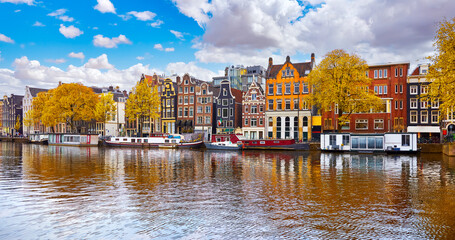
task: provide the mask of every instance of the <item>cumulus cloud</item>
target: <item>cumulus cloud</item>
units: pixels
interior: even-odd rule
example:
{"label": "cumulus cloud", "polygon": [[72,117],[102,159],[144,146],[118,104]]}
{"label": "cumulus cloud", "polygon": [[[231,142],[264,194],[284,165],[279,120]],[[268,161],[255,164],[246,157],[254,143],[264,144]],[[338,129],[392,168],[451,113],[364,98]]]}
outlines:
{"label": "cumulus cloud", "polygon": [[164,22],[160,20],[158,20],[156,21],[151,23],[150,26],[151,26],[155,28],[159,28]]}
{"label": "cumulus cloud", "polygon": [[13,40],[9,37],[5,35],[0,33],[0,41],[8,43],[14,43],[14,40]]}
{"label": "cumulus cloud", "polygon": [[100,47],[111,48],[115,48],[120,44],[132,44],[132,43],[128,38],[127,40],[126,36],[121,34],[117,37],[115,37],[111,39],[100,34],[95,36],[94,37],[93,42],[94,46]]}
{"label": "cumulus cloud", "polygon": [[42,23],[38,21],[36,21],[33,25],[33,26],[38,27],[43,27],[46,26]]}
{"label": "cumulus cloud", "polygon": [[67,38],[74,38],[83,34],[83,33],[84,32],[77,28],[72,25],[68,27],[67,27],[62,24],[60,24],[60,28],[59,29],[60,33],[66,37]]}
{"label": "cumulus cloud", "polygon": [[116,10],[113,5],[110,1],[111,0],[97,0],[98,4],[93,8],[103,13],[107,13],[108,12],[116,14]]}
{"label": "cumulus cloud", "polygon": [[172,48],[165,48],[164,51],[167,52],[172,52],[176,49]]}
{"label": "cumulus cloud", "polygon": [[137,56],[136,59],[139,60],[144,60],[146,58],[142,56]]}
{"label": "cumulus cloud", "polygon": [[103,54],[98,57],[89,59],[87,63],[83,66],[87,68],[100,69],[114,69],[114,66],[108,62],[108,59],[106,54]]}
{"label": "cumulus cloud", "polygon": [[85,54],[84,56],[83,52],[75,53],[76,52],[72,52],[67,55],[72,58],[77,58],[83,60],[85,58]]}
{"label": "cumulus cloud", "polygon": [[34,0],[0,0],[0,2],[5,3],[3,2],[7,2],[17,4],[21,4],[34,5]]}
{"label": "cumulus cloud", "polygon": [[48,14],[48,16],[56,17],[56,18],[66,22],[73,22],[74,20],[74,18],[64,15],[67,11],[67,9],[59,9],[55,11]]}
{"label": "cumulus cloud", "polygon": [[174,30],[170,30],[170,32],[174,35],[176,35],[174,36],[180,39],[183,40],[183,34],[180,32]]}
{"label": "cumulus cloud", "polygon": [[172,48],[163,48],[162,44],[155,44],[154,47],[154,49],[156,49],[160,51],[171,52],[172,52],[176,49]]}
{"label": "cumulus cloud", "polygon": [[[153,73],[162,74],[163,71],[158,69],[152,69],[149,65],[137,64],[125,69],[121,69],[111,68],[107,70],[103,70],[86,66],[88,63],[82,66],[69,65],[66,69],[41,65],[39,61],[30,60],[25,56],[15,60],[13,64],[13,69],[0,69],[0,89],[2,89],[2,94],[24,94],[25,86],[45,88],[53,88],[57,87],[59,81],[66,82],[79,82],[87,86],[99,86],[99,87],[111,85],[118,86],[122,89],[128,90],[132,89],[133,85],[138,81],[143,73],[153,76]],[[96,59],[103,61],[103,54]],[[94,60],[93,62],[98,62]]]}
{"label": "cumulus cloud", "polygon": [[211,81],[213,77],[221,75],[219,74],[224,74],[224,72],[222,73],[216,73],[208,69],[202,68],[198,66],[197,66],[195,62],[183,63],[185,62],[177,62],[173,63],[169,63],[166,68],[166,72],[173,74],[176,74],[181,76],[186,73],[187,73],[201,80],[207,81]]}
{"label": "cumulus cloud", "polygon": [[139,12],[135,11],[131,11],[126,14],[131,15],[132,15],[138,19],[136,20],[145,21],[149,21],[153,19],[156,15],[155,13],[148,11]]}
{"label": "cumulus cloud", "polygon": [[[267,58],[266,54],[282,56],[315,53],[317,57],[337,48],[342,48],[350,52],[358,53],[369,62],[387,62],[393,59],[409,60],[422,59],[424,53],[432,52],[431,42],[437,27],[436,23],[445,17],[451,18],[455,9],[455,1],[441,0],[438,4],[425,0],[386,1],[372,0],[351,0],[303,1],[291,0],[287,1],[277,0],[264,1],[260,0],[233,0],[229,1],[215,0],[173,0],[180,12],[194,19],[205,31],[202,37],[195,43],[194,48],[198,49],[196,59],[202,62],[241,62],[254,60],[252,56],[258,56]],[[389,57],[389,59],[378,59],[378,57]],[[372,52],[381,54],[375,56]]]}
{"label": "cumulus cloud", "polygon": [[45,61],[52,63],[58,64],[65,63],[66,61],[65,59],[61,58],[59,59],[48,59]]}

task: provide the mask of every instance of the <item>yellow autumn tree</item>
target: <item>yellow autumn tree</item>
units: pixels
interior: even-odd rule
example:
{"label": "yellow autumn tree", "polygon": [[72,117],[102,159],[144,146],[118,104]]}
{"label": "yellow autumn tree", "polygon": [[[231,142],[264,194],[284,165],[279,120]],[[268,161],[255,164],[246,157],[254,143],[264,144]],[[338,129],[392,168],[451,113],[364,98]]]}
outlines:
{"label": "yellow autumn tree", "polygon": [[89,121],[95,119],[95,107],[98,101],[98,97],[91,88],[82,85],[78,83],[70,83],[68,84],[63,84],[58,87],[47,92],[39,93],[33,101],[33,118],[41,120],[41,121],[45,126],[52,127],[59,123],[65,123],[70,127],[72,132],[75,132],[75,122],[80,120],[85,121]]}
{"label": "yellow autumn tree", "polygon": [[431,61],[428,73],[426,77],[431,81],[428,94],[422,96],[425,100],[434,101],[440,101],[439,107],[442,117],[445,114],[455,111],[455,17],[450,20],[444,20],[439,23],[439,27],[436,34],[433,46],[435,47],[435,54],[427,58]]}
{"label": "yellow autumn tree", "polygon": [[340,131],[342,125],[349,121],[352,113],[361,112],[367,112],[371,109],[375,110],[383,107],[383,103],[381,99],[375,95],[373,91],[368,87],[371,85],[371,79],[366,76],[366,72],[368,68],[366,61],[362,59],[356,54],[350,54],[341,49],[337,49],[326,54],[324,58],[311,72],[308,77],[310,86],[312,87],[312,93],[308,97],[311,103],[319,107],[323,112],[336,106],[338,107],[338,121],[337,130]]}
{"label": "yellow autumn tree", "polygon": [[17,115],[16,118],[15,127],[14,127],[16,131],[16,132],[20,132],[19,131],[22,125],[20,115]]}
{"label": "yellow autumn tree", "polygon": [[[144,121],[149,120],[150,124],[155,119],[160,116],[160,105],[161,103],[160,94],[157,87],[152,87],[147,81],[143,80],[144,81],[138,81],[132,92],[128,97],[125,114],[129,120],[135,120],[140,123],[139,130],[140,136],[142,136],[142,128]],[[151,134],[152,129],[150,126],[150,130],[149,134]]]}
{"label": "yellow autumn tree", "polygon": [[106,134],[106,122],[111,121],[115,115],[117,110],[115,101],[114,100],[113,95],[110,91],[109,93],[103,93],[99,95],[99,100],[95,108],[95,115],[97,120],[103,122],[104,127],[103,132],[104,137]]}

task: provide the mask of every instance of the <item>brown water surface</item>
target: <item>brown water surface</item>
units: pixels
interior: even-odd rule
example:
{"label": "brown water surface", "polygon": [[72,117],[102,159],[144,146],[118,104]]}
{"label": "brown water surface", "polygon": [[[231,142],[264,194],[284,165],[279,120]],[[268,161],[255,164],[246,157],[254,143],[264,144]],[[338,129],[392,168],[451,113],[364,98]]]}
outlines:
{"label": "brown water surface", "polygon": [[279,238],[358,239],[455,239],[455,158],[449,158],[439,154],[411,156],[328,154],[301,152],[274,152],[266,151],[226,152],[185,150],[92,148],[62,147],[7,143],[0,143],[0,239],[149,239],[153,238],[216,239],[275,239]]}

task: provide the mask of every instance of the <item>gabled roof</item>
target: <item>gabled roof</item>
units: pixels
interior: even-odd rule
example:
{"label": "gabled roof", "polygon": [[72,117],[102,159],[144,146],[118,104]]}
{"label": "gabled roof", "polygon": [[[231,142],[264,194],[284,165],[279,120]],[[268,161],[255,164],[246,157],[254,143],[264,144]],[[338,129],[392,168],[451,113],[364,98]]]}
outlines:
{"label": "gabled roof", "polygon": [[47,92],[48,90],[49,89],[34,88],[29,87],[29,90],[32,97],[36,97],[38,93],[43,92]]}
{"label": "gabled roof", "polygon": [[411,76],[415,76],[420,75],[420,66],[419,66],[412,72]]}
{"label": "gabled roof", "polygon": [[[288,56],[285,63],[284,64],[274,65],[269,64],[267,71],[266,77],[269,78],[276,78],[278,74],[285,64],[290,63],[297,71],[301,77],[303,76],[307,76],[310,71],[312,70],[313,66],[313,62],[292,63],[290,60],[289,56]],[[270,63],[272,63],[270,57],[269,62]]]}
{"label": "gabled roof", "polygon": [[243,92],[237,89],[233,88],[231,88],[232,95],[234,96],[236,101],[238,102],[242,102],[242,100]]}

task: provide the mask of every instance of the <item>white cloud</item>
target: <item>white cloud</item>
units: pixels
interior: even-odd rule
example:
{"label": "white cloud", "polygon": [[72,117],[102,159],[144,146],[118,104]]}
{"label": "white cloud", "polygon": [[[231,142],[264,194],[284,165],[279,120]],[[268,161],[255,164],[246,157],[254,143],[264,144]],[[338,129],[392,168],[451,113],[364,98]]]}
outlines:
{"label": "white cloud", "polygon": [[74,18],[64,15],[67,11],[67,9],[59,9],[55,11],[48,14],[48,16],[56,17],[56,18],[66,22],[73,22],[74,20]]}
{"label": "white cloud", "polygon": [[139,20],[144,21],[148,21],[153,19],[156,15],[155,13],[149,11],[139,12],[135,11],[131,11],[126,14],[131,15],[132,15],[136,17]]}
{"label": "white cloud", "polygon": [[66,61],[65,59],[61,58],[59,59],[48,59],[45,61],[57,64],[65,63]]}
{"label": "white cloud", "polygon": [[163,46],[160,44],[155,44],[154,46],[154,50],[155,49],[162,51],[163,50]]}
{"label": "white cloud", "polygon": [[[101,70],[94,68],[89,68],[84,65],[79,67],[71,65],[65,70],[55,67],[49,67],[41,65],[39,61],[31,60],[24,56],[15,60],[13,66],[14,69],[0,69],[0,87],[2,94],[24,94],[25,86],[45,88],[53,88],[57,87],[59,81],[66,82],[79,82],[87,86],[110,86],[108,85],[118,86],[122,89],[129,91],[140,78],[142,74],[154,75],[153,73],[161,74],[163,70],[153,69],[148,66],[150,65],[137,64],[125,69],[117,69],[113,68],[106,70]],[[96,59],[103,58],[102,55]]]}
{"label": "white cloud", "polygon": [[1,3],[7,2],[17,4],[22,4],[22,3],[30,5],[34,5],[34,0],[0,0],[0,2],[3,2]]}
{"label": "white cloud", "polygon": [[75,53],[76,52],[72,52],[67,55],[72,58],[77,58],[83,60],[85,58],[85,54],[84,56],[83,52]]}
{"label": "white cloud", "polygon": [[10,37],[8,37],[5,35],[0,33],[0,41],[10,43],[14,43],[14,39],[13,41]]}
{"label": "white cloud", "polygon": [[14,11],[15,13],[22,12],[20,11],[22,10],[18,9]]}
{"label": "white cloud", "polygon": [[138,60],[144,60],[146,58],[142,56],[139,56],[135,58]]}
{"label": "white cloud", "polygon": [[74,38],[83,34],[83,33],[84,32],[77,28],[72,25],[68,27],[67,27],[62,24],[60,24],[60,28],[59,29],[60,33],[64,35],[67,38]]}
{"label": "white cloud", "polygon": [[116,10],[113,5],[110,1],[111,0],[97,0],[98,4],[93,8],[103,13],[107,13],[108,12],[116,14]]}
{"label": "white cloud", "polygon": [[176,62],[174,63],[169,63],[166,68],[166,72],[170,73],[171,74],[177,74],[181,76],[186,73],[197,78],[198,79],[206,81],[211,81],[213,77],[221,75],[219,74],[221,73],[216,73],[208,69],[202,68],[198,66],[197,66],[195,62],[183,63],[185,62]]}
{"label": "white cloud", "polygon": [[106,54],[103,54],[98,57],[89,59],[87,63],[83,66],[86,68],[99,69],[114,69],[114,66],[108,62],[108,59]]}
{"label": "white cloud", "polygon": [[36,21],[33,25],[34,26],[39,27],[43,27],[46,26],[42,23],[38,21]]}
{"label": "white cloud", "polygon": [[183,34],[180,32],[174,30],[170,30],[170,32],[174,35],[176,35],[174,36],[180,39],[183,40]]}
{"label": "white cloud", "polygon": [[151,23],[150,26],[151,26],[155,28],[159,28],[164,22],[160,20],[158,20],[156,21]]}
{"label": "white cloud", "polygon": [[95,36],[94,37],[93,42],[94,46],[100,47],[111,48],[116,48],[118,44],[132,44],[132,42],[128,39],[127,39],[125,35],[120,34],[119,37],[115,37],[111,39],[107,37],[102,37],[104,36],[100,34]]}
{"label": "white cloud", "polygon": [[172,52],[176,49],[172,48],[165,48],[164,51],[167,52]]}
{"label": "white cloud", "polygon": [[421,59],[427,53],[433,50],[431,44],[437,25],[444,17],[451,18],[455,9],[455,1],[443,0],[437,4],[426,0],[382,1],[376,0],[351,0],[303,1],[291,0],[287,1],[275,0],[264,1],[260,0],[233,0],[229,1],[217,0],[173,0],[180,12],[194,19],[206,31],[194,46],[198,50],[195,55],[197,60],[204,62],[221,62],[244,63],[244,61],[257,62],[254,58],[259,57],[267,61],[268,57],[274,54],[280,56],[316,53],[317,58],[336,48],[342,48],[350,52],[355,52],[370,62],[387,62],[393,59],[408,60]]}

